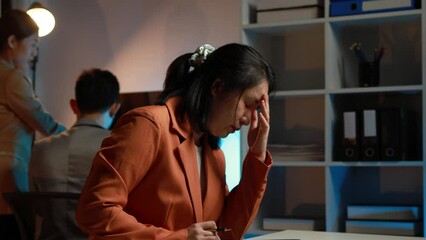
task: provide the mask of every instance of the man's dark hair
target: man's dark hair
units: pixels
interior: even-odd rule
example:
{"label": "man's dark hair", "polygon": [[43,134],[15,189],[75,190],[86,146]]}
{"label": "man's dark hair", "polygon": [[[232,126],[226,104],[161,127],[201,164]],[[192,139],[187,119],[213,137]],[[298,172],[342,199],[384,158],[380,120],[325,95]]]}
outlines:
{"label": "man's dark hair", "polygon": [[103,112],[107,110],[112,104],[119,102],[119,84],[117,79],[115,75],[108,71],[95,68],[83,71],[78,78],[75,88],[75,96],[79,110],[83,113],[92,113]]}

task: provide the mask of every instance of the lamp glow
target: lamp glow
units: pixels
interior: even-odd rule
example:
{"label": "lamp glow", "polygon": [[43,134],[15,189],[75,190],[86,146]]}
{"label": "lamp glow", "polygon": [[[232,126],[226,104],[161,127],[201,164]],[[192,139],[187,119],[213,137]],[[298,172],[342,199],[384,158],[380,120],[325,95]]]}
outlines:
{"label": "lamp glow", "polygon": [[39,28],[39,34],[38,32],[39,37],[42,37],[47,35],[54,29],[55,25],[55,19],[52,13],[43,7],[42,6],[41,4],[37,3],[33,3],[30,8],[27,12],[27,14],[31,16],[31,18],[35,21]]}

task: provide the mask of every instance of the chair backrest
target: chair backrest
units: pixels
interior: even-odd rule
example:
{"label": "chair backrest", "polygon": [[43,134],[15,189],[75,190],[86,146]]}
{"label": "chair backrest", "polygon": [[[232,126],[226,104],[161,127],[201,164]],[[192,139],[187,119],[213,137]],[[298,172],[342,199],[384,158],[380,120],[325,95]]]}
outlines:
{"label": "chair backrest", "polygon": [[[72,201],[71,206],[75,205],[81,195],[79,193],[57,192],[11,192],[7,193],[2,193],[5,199],[14,212],[14,214],[18,223],[20,232],[21,240],[32,240],[36,239],[36,233],[37,229],[36,224],[38,215],[42,220],[43,224],[48,225],[48,222],[55,224],[60,224],[58,221],[57,215],[61,215],[68,214],[70,218],[74,218],[74,214],[75,209],[70,209],[66,207],[69,202]],[[64,212],[63,208],[68,212]],[[59,217],[59,221],[63,221]]]}

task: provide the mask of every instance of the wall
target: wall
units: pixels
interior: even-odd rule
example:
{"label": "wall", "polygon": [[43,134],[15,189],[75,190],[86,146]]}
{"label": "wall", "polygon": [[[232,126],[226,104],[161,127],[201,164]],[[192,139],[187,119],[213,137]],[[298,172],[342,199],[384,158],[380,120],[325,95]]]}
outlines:
{"label": "wall", "polygon": [[[81,0],[39,0],[45,7],[52,11],[56,18],[56,26],[53,32],[49,35],[40,39],[40,55],[36,75],[36,92],[45,107],[56,118],[67,126],[71,126],[75,119],[68,105],[69,99],[73,97],[75,79],[82,70],[91,67],[97,67],[109,69],[118,76],[121,86],[121,92],[129,92],[161,90],[167,66],[174,58],[181,54],[192,51],[198,46],[204,43],[209,43],[218,46],[231,42],[240,42],[240,0],[234,0]],[[27,8],[32,0],[21,0],[16,2],[23,8]]]}

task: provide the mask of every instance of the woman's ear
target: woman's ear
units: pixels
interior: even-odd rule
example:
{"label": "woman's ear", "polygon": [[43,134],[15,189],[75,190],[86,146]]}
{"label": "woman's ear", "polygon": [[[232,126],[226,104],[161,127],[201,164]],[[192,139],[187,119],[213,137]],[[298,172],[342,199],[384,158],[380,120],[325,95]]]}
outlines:
{"label": "woman's ear", "polygon": [[224,82],[221,80],[219,79],[215,79],[213,83],[211,88],[211,92],[212,96],[218,96],[222,91],[224,86]]}
{"label": "woman's ear", "polygon": [[10,35],[7,39],[7,44],[8,48],[14,49],[14,47],[15,49],[18,41],[15,35]]}

